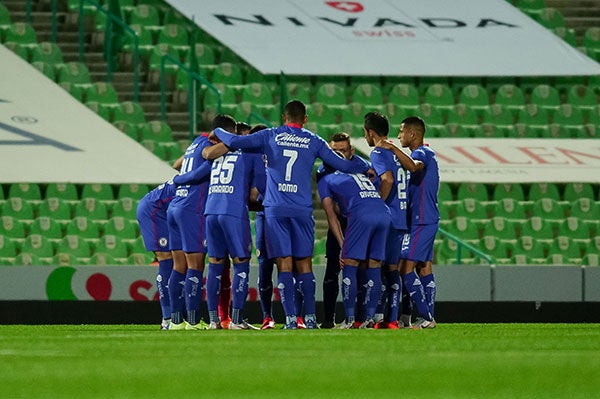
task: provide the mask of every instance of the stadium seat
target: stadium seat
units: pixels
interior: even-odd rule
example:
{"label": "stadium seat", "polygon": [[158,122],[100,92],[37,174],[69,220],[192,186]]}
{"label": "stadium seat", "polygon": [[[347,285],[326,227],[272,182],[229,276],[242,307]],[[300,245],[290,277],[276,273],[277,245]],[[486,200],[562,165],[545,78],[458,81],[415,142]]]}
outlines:
{"label": "stadium seat", "polygon": [[22,45],[18,43],[12,42],[8,42],[3,45],[25,61],[29,62],[29,51],[27,46],[26,45]]}
{"label": "stadium seat", "polygon": [[167,24],[162,26],[160,30],[158,30],[157,44],[161,44],[164,43],[169,45],[177,50],[181,59],[185,56],[186,52],[190,51],[189,43],[189,39],[187,30],[183,26],[176,24]]}
{"label": "stadium seat", "polygon": [[415,113],[420,103],[420,98],[418,90],[413,84],[405,83],[398,83],[391,87],[391,89],[388,94],[387,99],[388,103],[395,104],[400,110],[406,114],[411,114]]}
{"label": "stadium seat", "polygon": [[124,101],[119,104],[114,110],[113,117],[113,122],[123,121],[140,126],[146,122],[143,108],[140,104],[130,101]]}
{"label": "stadium seat", "polygon": [[346,104],[347,102],[345,91],[344,87],[338,84],[332,83],[325,83],[321,85],[316,87],[315,102],[319,102],[325,104],[329,106],[340,106]]}
{"label": "stadium seat", "polygon": [[59,222],[49,217],[42,216],[35,219],[29,228],[29,235],[36,234],[46,237],[51,240],[56,241],[60,240],[63,235],[61,226]]}
{"label": "stadium seat", "polygon": [[83,95],[84,91],[82,87],[78,86],[73,83],[69,82],[61,82],[57,84],[66,91],[73,97],[79,101],[80,102],[84,101],[83,100]]}
{"label": "stadium seat", "polygon": [[578,218],[581,220],[598,220],[598,216],[600,213],[600,206],[598,202],[594,202],[591,198],[583,197],[576,200],[571,204],[570,211],[570,215]]}
{"label": "stadium seat", "polygon": [[589,115],[598,104],[598,97],[591,88],[582,84],[571,86],[567,93],[567,103],[571,105],[580,109],[586,119],[590,116]]}
{"label": "stadium seat", "polygon": [[96,240],[100,237],[100,232],[97,224],[91,220],[84,216],[75,216],[66,226],[65,235],[75,235],[85,239],[89,239]]}
{"label": "stadium seat", "polygon": [[47,199],[50,198],[58,198],[62,200],[78,201],[79,199],[77,190],[76,186],[72,183],[49,183],[46,188],[44,197]]}
{"label": "stadium seat", "polygon": [[51,259],[54,255],[54,249],[52,243],[44,236],[40,234],[29,234],[25,239],[21,247],[21,253],[27,253],[35,255],[39,258]]}
{"label": "stadium seat", "polygon": [[14,183],[9,186],[8,198],[14,198],[18,197],[28,201],[38,201],[42,199],[41,192],[39,185],[34,183]]}
{"label": "stadium seat", "polygon": [[219,64],[217,64],[216,68],[213,70],[211,83],[215,84],[242,85],[244,84],[243,73],[241,68],[239,65],[226,62],[222,62]]}
{"label": "stadium seat", "polygon": [[541,24],[548,29],[552,30],[553,29],[565,26],[564,17],[562,13],[558,9],[551,7],[546,7],[541,11],[537,20]]}
{"label": "stadium seat", "polygon": [[[149,192],[149,187],[145,184],[139,184],[134,183],[130,184],[120,184],[117,193],[117,199],[119,200],[125,198],[130,198],[135,200],[139,200]],[[113,211],[114,213],[114,206]]]}
{"label": "stadium seat", "polygon": [[9,11],[3,3],[0,3],[0,42],[3,42],[5,32],[11,24],[11,16]]}
{"label": "stadium seat", "polygon": [[595,254],[591,253],[593,254],[587,254],[583,257],[581,261],[581,265],[586,266],[600,266],[600,256],[599,254]]}
{"label": "stadium seat", "polygon": [[521,89],[517,86],[513,84],[506,84],[499,87],[496,92],[494,98],[494,103],[502,105],[512,113],[514,118],[518,115],[519,111],[525,107],[525,95]]}
{"label": "stadium seat", "polygon": [[492,218],[484,225],[482,233],[483,237],[489,236],[493,236],[498,238],[512,247],[516,241],[516,233],[515,222],[509,219],[502,217],[497,216]]}
{"label": "stadium seat", "polygon": [[110,254],[102,252],[95,252],[90,258],[88,262],[89,265],[101,266],[105,266],[118,265],[123,264],[123,261],[118,261]]}
{"label": "stadium seat", "polygon": [[112,106],[118,106],[118,95],[116,90],[111,83],[103,82],[95,82],[88,88],[85,94],[86,102],[91,102],[89,101],[97,102],[101,104]]}
{"label": "stadium seat", "polygon": [[579,245],[575,242],[568,236],[558,236],[550,245],[548,251],[549,255],[556,254],[560,254],[564,255],[568,259],[576,259],[575,263],[579,263],[582,257],[582,252]]}
{"label": "stadium seat", "polygon": [[547,127],[549,123],[549,116],[547,110],[535,104],[528,104],[518,112],[517,118],[518,122],[524,124],[534,133],[535,137],[540,137],[543,135],[543,131],[548,128]]}
{"label": "stadium seat", "polygon": [[590,27],[585,30],[582,44],[587,51],[588,55],[589,55],[598,62],[600,59],[600,27]]}
{"label": "stadium seat", "polygon": [[52,65],[60,64],[64,63],[62,52],[60,48],[56,43],[48,42],[42,42],[30,48],[30,61],[33,62],[40,61]]}
{"label": "stadium seat", "polygon": [[58,243],[56,251],[57,254],[64,254],[62,253],[70,254],[76,257],[79,261],[83,260],[86,264],[91,254],[91,248],[89,242],[84,239],[84,238],[77,235],[67,235]]}
{"label": "stadium seat", "polygon": [[37,45],[37,34],[34,28],[29,24],[25,22],[14,22],[8,26],[4,34],[4,42],[6,43],[13,42],[26,47],[31,48]]}
{"label": "stadium seat", "polygon": [[139,125],[130,123],[125,121],[116,121],[111,124],[119,130],[132,139],[139,142],[140,140],[140,129]]}
{"label": "stadium seat", "polygon": [[29,253],[21,253],[15,257],[14,261],[14,265],[26,266],[41,265],[45,264],[47,262],[42,262],[37,255]]}
{"label": "stadium seat", "polygon": [[[134,225],[130,220],[119,216],[115,216],[107,220],[107,223],[103,227],[104,231],[104,235],[113,235],[121,240],[135,240],[137,236],[136,229]],[[137,224],[137,221],[133,222]]]}
{"label": "stadium seat", "polygon": [[23,222],[21,222],[17,217],[9,216],[2,212],[2,216],[0,218],[0,235],[8,238],[13,239],[20,241],[26,237],[27,233]]}
{"label": "stadium seat", "polygon": [[34,220],[34,209],[33,205],[29,202],[19,197],[14,197],[12,198],[8,198],[2,205],[0,209],[0,214],[3,216],[10,216],[23,221],[26,220]]}
{"label": "stadium seat", "polygon": [[[130,24],[131,29],[137,34],[138,42],[138,48],[139,54],[142,59],[147,60],[154,48],[155,44],[153,37],[152,31],[143,25],[137,24]],[[133,58],[132,57],[134,51],[135,43],[133,37],[130,35],[125,35],[123,38],[122,52],[126,55],[123,59],[126,66],[132,65]]]}
{"label": "stadium seat", "polygon": [[479,126],[481,127],[479,134],[481,134],[481,137],[488,138],[501,138],[508,137],[512,134],[513,126],[505,126],[497,125],[490,123],[483,123]]}
{"label": "stadium seat", "polygon": [[68,202],[69,200],[64,200],[60,197],[56,196],[57,197],[48,197],[39,205],[38,210],[38,217],[48,217],[58,221],[63,224],[71,219],[71,207]]}
{"label": "stadium seat", "polygon": [[445,118],[450,109],[454,108],[455,104],[454,96],[451,90],[447,85],[443,84],[431,84],[426,90],[424,94],[423,103],[431,104],[433,106],[439,109]]}
{"label": "stadium seat", "polygon": [[366,108],[363,103],[354,102],[344,106],[341,110],[341,121],[343,122],[355,124],[364,124],[364,116],[366,113]]}
{"label": "stadium seat", "polygon": [[105,204],[99,200],[95,198],[83,198],[80,202],[75,205],[74,214],[75,217],[80,216],[84,216],[93,221],[105,221],[107,218],[107,209]]}
{"label": "stadium seat", "polygon": [[492,214],[495,216],[501,217],[509,219],[520,220],[526,219],[526,213],[525,209],[522,204],[518,201],[512,198],[504,198],[497,201],[493,208]]}
{"label": "stadium seat", "polygon": [[468,242],[472,244],[477,244],[480,238],[478,226],[472,221],[468,218],[461,215],[454,218],[446,227],[447,231],[462,240]]}
{"label": "stadium seat", "polygon": [[170,126],[165,122],[156,120],[158,121],[149,121],[142,125],[140,132],[140,140],[146,140],[150,139],[159,142],[173,142],[173,135]]}
{"label": "stadium seat", "polygon": [[591,200],[595,200],[594,191],[593,187],[591,183],[586,183],[570,182],[565,184],[563,195],[563,200],[573,204],[576,201],[581,198],[588,198]]}
{"label": "stadium seat", "polygon": [[551,30],[564,41],[575,48],[577,45],[577,40],[575,30],[572,28],[562,27],[558,27]]}
{"label": "stadium seat", "polygon": [[503,136],[507,136],[509,131],[512,127],[514,123],[514,117],[512,113],[504,106],[500,104],[494,104],[484,108],[482,114],[482,123],[485,124],[485,123],[493,125],[497,128],[501,130]]}
{"label": "stadium seat", "polygon": [[241,101],[245,101],[250,102],[257,106],[264,105],[274,105],[273,95],[272,91],[267,84],[261,83],[250,83],[242,87],[241,94]]}
{"label": "stadium seat", "polygon": [[110,107],[107,107],[100,103],[92,101],[84,103],[86,106],[93,111],[99,116],[106,121],[110,122],[111,118],[112,118],[111,114],[111,110]]}
{"label": "stadium seat", "polygon": [[580,108],[573,106],[570,104],[561,104],[557,109],[554,114],[553,119],[554,124],[558,124],[569,133],[569,137],[579,137],[580,131],[584,129],[584,123],[585,125],[583,114]]}
{"label": "stadium seat", "polygon": [[446,123],[450,125],[454,124],[459,125],[466,130],[466,137],[472,137],[474,136],[473,132],[478,125],[478,117],[475,111],[468,106],[464,104],[456,104],[454,107],[447,110],[447,116]]}
{"label": "stadium seat", "polygon": [[430,104],[423,103],[418,106],[417,112],[416,110],[416,115],[424,119],[426,122],[428,129],[432,125],[443,125],[445,122],[445,118],[440,109]]}
{"label": "stadium seat", "polygon": [[366,83],[362,83],[357,85],[351,95],[350,102],[357,102],[366,105],[375,105],[377,106],[383,104],[383,95],[381,89],[378,85]]}
{"label": "stadium seat", "polygon": [[495,262],[504,263],[508,263],[509,248],[505,242],[501,241],[498,237],[492,236],[483,236],[479,244],[478,248],[483,252],[492,257]]}
{"label": "stadium seat", "polygon": [[494,185],[492,197],[493,201],[499,201],[506,198],[511,198],[517,201],[524,201],[525,199],[523,187],[520,183],[498,183]]}
{"label": "stadium seat", "polygon": [[321,124],[332,124],[337,123],[337,115],[335,111],[327,105],[322,103],[314,102],[307,105],[307,113],[309,120]]}
{"label": "stadium seat", "polygon": [[125,264],[132,265],[147,265],[151,264],[154,260],[154,256],[150,253],[148,252],[144,252],[142,253],[133,253],[128,257],[126,262],[125,263]]}
{"label": "stadium seat", "polygon": [[537,241],[535,237],[527,236],[518,239],[512,250],[513,256],[518,255],[525,255],[529,259],[535,259],[542,260],[546,258],[546,254],[545,252],[544,245]]}
{"label": "stadium seat", "polygon": [[466,217],[477,224],[482,227],[478,221],[488,220],[488,216],[486,208],[481,202],[475,199],[471,198],[466,198],[456,204],[456,215]]}
{"label": "stadium seat", "polygon": [[88,88],[92,85],[89,71],[87,67],[84,63],[76,62],[68,62],[64,64],[58,69],[57,74],[57,82],[62,83],[67,82],[84,89]]}
{"label": "stadium seat", "polygon": [[312,102],[310,86],[305,85],[300,83],[286,83],[287,95],[287,101],[291,100],[296,99],[308,104]]}
{"label": "stadium seat", "polygon": [[96,247],[96,253],[104,253],[108,254],[112,256],[116,259],[121,258],[119,259],[125,260],[128,256],[127,248],[124,242],[120,240],[117,236],[104,234],[101,238],[99,242]]}
{"label": "stadium seat", "polygon": [[81,262],[73,255],[69,253],[57,253],[52,259],[52,263],[53,265],[62,266],[71,266],[83,264],[83,262]]}
{"label": "stadium seat", "polygon": [[236,65],[241,65],[244,63],[238,54],[234,52],[231,48],[222,46],[219,46],[219,63],[230,63]]}
{"label": "stadium seat", "polygon": [[558,188],[556,184],[544,182],[534,183],[530,185],[528,194],[527,199],[534,202],[542,198],[549,198],[559,202],[560,196]]}
{"label": "stadium seat", "polygon": [[481,117],[485,109],[487,109],[490,103],[489,95],[487,91],[482,85],[478,84],[468,84],[462,88],[459,94],[458,102],[464,104],[468,106],[475,111],[477,115]]}
{"label": "stadium seat", "polygon": [[560,222],[564,219],[565,215],[563,208],[559,203],[559,202],[550,198],[542,198],[534,202],[532,209],[532,216],[538,216],[542,218],[547,222],[552,224],[553,226],[557,227]]}
{"label": "stadium seat", "polygon": [[488,190],[485,184],[477,183],[464,182],[459,184],[457,192],[457,200],[461,201],[467,198],[471,198],[480,201],[488,201],[489,199]]}
{"label": "stadium seat", "polygon": [[446,238],[442,240],[442,241],[439,247],[437,256],[438,258],[438,262],[444,264],[474,264],[476,260],[474,254],[463,246],[452,240]]}
{"label": "stadium seat", "polygon": [[142,140],[141,143],[145,148],[159,158],[164,161],[168,161],[170,158],[167,148],[159,144],[162,144],[153,140]]}
{"label": "stadium seat", "polygon": [[[201,43],[195,43],[195,46],[194,46],[196,58],[199,65],[216,65],[216,56],[215,51],[213,47],[207,44]],[[184,62],[186,65],[190,65],[191,61],[192,48],[185,52],[184,57]]]}
{"label": "stadium seat", "polygon": [[160,30],[161,25],[160,20],[160,15],[157,9],[151,5],[145,4],[139,4],[131,10],[128,21],[130,25],[140,25],[145,27],[151,30],[156,31]]}
{"label": "stadium seat", "polygon": [[[2,234],[0,234],[0,264],[7,264],[6,259],[8,258],[12,260],[9,264],[15,259],[11,259],[17,255],[17,247],[15,244],[15,242],[8,237],[6,237]],[[0,230],[1,232],[1,227]]]}
{"label": "stadium seat", "polygon": [[[160,77],[162,61],[165,56],[169,56],[172,60],[165,58],[164,65],[164,69],[165,75],[174,76],[179,67],[171,60],[180,61],[180,58],[178,50],[172,46],[166,43],[159,43],[154,46],[149,55],[148,66],[149,70],[148,75],[148,80],[152,85],[160,85]],[[167,85],[172,84],[172,79],[167,77],[166,81]]]}
{"label": "stadium seat", "polygon": [[94,198],[99,200],[110,201],[114,200],[114,195],[112,186],[110,184],[94,183],[88,183],[84,184],[82,188],[81,199]]}
{"label": "stadium seat", "polygon": [[56,79],[55,71],[53,65],[42,61],[36,61],[31,63],[31,65],[49,79],[54,82]]}
{"label": "stadium seat", "polygon": [[587,248],[591,241],[592,237],[592,231],[589,224],[585,223],[577,217],[571,216],[561,221],[558,227],[557,236],[563,236],[568,237],[578,244],[582,248]]}
{"label": "stadium seat", "polygon": [[521,238],[526,237],[530,237],[542,243],[546,249],[554,239],[555,235],[553,226],[545,219],[541,217],[537,216],[532,216],[531,218],[527,219],[526,223],[521,226]]}
{"label": "stadium seat", "polygon": [[557,89],[550,85],[546,84],[542,84],[534,87],[531,93],[530,98],[530,103],[535,104],[545,109],[552,115],[556,109],[560,106],[560,95]]}
{"label": "stadium seat", "polygon": [[455,200],[453,198],[453,194],[452,189],[449,183],[447,182],[440,182],[440,183],[438,191],[438,203],[442,203]]}

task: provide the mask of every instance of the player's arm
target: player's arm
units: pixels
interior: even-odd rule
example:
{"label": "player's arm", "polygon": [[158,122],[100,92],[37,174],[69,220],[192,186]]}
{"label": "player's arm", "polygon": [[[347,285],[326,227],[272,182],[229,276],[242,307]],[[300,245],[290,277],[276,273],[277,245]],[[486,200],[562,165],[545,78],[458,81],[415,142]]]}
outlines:
{"label": "player's arm", "polygon": [[322,199],[322,206],[326,214],[329,228],[338,242],[339,246],[342,247],[343,241],[343,235],[341,225],[338,217],[335,210],[335,204],[331,197],[326,197]]}
{"label": "player's arm", "polygon": [[219,143],[205,147],[202,151],[202,155],[204,159],[211,161],[220,157],[229,152],[228,148],[224,143],[220,142]]}
{"label": "player's arm", "polygon": [[385,201],[390,193],[394,184],[395,183],[393,174],[391,171],[387,170],[387,171],[380,175],[380,188],[379,190],[381,198]]}
{"label": "player's arm", "polygon": [[365,173],[369,170],[370,166],[365,160],[359,157],[354,157],[350,160],[346,160],[337,155],[331,148],[326,145],[318,152],[318,155],[323,161],[325,163],[337,170],[348,173]]}
{"label": "player's arm", "polygon": [[187,173],[180,175],[175,176],[173,179],[174,184],[179,185],[198,184],[208,177],[211,171],[212,164],[206,160],[198,167]]}
{"label": "player's arm", "polygon": [[181,155],[177,160],[175,160],[172,166],[172,167],[178,171],[180,170],[183,162],[184,156],[185,155]]}
{"label": "player's arm", "polygon": [[232,149],[255,150],[262,149],[265,137],[267,131],[265,130],[249,135],[245,136],[239,136],[228,132],[220,128],[216,128],[214,131],[215,135],[229,148]]}
{"label": "player's arm", "polygon": [[424,168],[424,163],[418,160],[415,160],[408,155],[401,149],[397,147],[394,143],[388,140],[380,140],[375,146],[393,151],[394,154],[404,169],[413,172],[421,170]]}

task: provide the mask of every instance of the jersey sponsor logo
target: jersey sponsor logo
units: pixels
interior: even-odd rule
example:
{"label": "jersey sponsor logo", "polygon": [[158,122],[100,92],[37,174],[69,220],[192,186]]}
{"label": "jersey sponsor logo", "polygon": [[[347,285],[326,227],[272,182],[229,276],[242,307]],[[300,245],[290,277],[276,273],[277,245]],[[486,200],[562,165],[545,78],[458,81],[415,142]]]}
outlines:
{"label": "jersey sponsor logo", "polygon": [[283,192],[290,192],[295,193],[298,191],[298,187],[296,184],[292,184],[278,183],[278,191]]}
{"label": "jersey sponsor logo", "polygon": [[284,132],[279,134],[275,136],[275,141],[277,145],[282,146],[308,149],[310,142],[310,138],[297,136],[289,133]]}
{"label": "jersey sponsor logo", "polygon": [[176,196],[179,197],[187,197],[188,195],[188,189],[182,188],[176,190]]}
{"label": "jersey sponsor logo", "polygon": [[219,185],[215,186],[210,186],[209,189],[209,194],[233,194],[234,192],[234,186],[226,185]]}

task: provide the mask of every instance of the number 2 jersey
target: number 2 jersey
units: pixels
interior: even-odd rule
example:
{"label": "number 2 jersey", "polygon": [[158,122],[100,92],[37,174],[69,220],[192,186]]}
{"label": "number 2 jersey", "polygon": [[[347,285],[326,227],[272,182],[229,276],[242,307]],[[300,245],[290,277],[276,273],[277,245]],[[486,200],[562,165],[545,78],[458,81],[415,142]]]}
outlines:
{"label": "number 2 jersey", "polygon": [[393,173],[394,183],[385,201],[390,210],[392,218],[392,228],[399,230],[408,230],[407,219],[407,181],[405,172],[400,163],[392,151],[381,148],[375,148],[370,155],[370,159],[377,176],[381,177],[387,170]]}
{"label": "number 2 jersey", "polygon": [[416,225],[433,224],[438,223],[440,218],[437,201],[439,185],[439,167],[437,157],[435,153],[430,147],[423,145],[412,151],[411,156],[414,160],[422,161],[425,167],[420,171],[409,173],[409,203],[408,220],[411,225]]}

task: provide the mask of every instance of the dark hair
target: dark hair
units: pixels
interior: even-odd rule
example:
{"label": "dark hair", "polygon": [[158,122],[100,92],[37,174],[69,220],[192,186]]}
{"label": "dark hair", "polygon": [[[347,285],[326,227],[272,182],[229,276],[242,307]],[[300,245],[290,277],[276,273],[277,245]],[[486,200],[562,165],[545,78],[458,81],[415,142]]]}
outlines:
{"label": "dark hair", "polygon": [[[321,168],[317,171],[316,176],[316,180],[318,183],[320,179],[325,176],[336,171],[336,169],[328,164],[327,163],[323,163]],[[332,151],[341,158],[344,159],[344,155],[341,152],[337,151]]]}
{"label": "dark hair", "polygon": [[379,136],[387,136],[389,133],[389,123],[388,119],[385,115],[381,113],[376,111],[372,111],[367,113],[364,117],[364,127],[368,130],[372,130]]}
{"label": "dark hair", "polygon": [[249,130],[251,129],[251,127],[248,123],[244,122],[237,122],[236,127],[236,131],[238,135],[241,134],[242,131]]}
{"label": "dark hair", "polygon": [[269,127],[263,124],[258,124],[254,126],[253,126],[250,131],[249,134],[252,134],[259,131],[266,129]]}
{"label": "dark hair", "polygon": [[343,132],[339,132],[334,134],[333,134],[330,139],[330,141],[337,142],[341,142],[346,141],[350,142],[350,135],[347,133]]}
{"label": "dark hair", "polygon": [[224,114],[220,114],[215,116],[212,122],[212,130],[217,128],[221,128],[229,132],[234,133],[236,132],[236,127],[237,125],[235,120],[232,116]]}
{"label": "dark hair", "polygon": [[425,123],[422,118],[421,118],[417,116],[412,116],[404,119],[401,123],[405,125],[405,126],[409,126],[415,128],[420,134],[424,135],[426,130]]}
{"label": "dark hair", "polygon": [[288,122],[303,123],[306,115],[306,107],[304,103],[298,100],[290,100],[284,108],[284,113]]}

